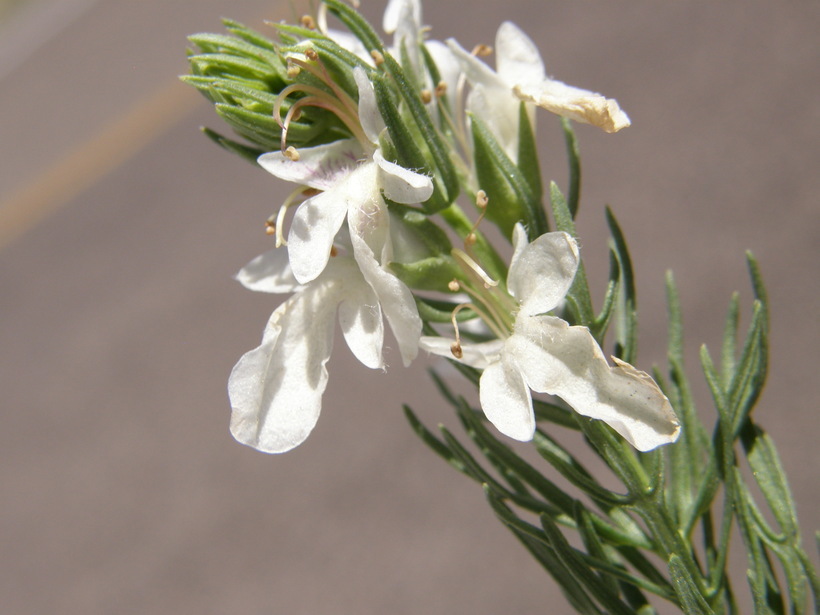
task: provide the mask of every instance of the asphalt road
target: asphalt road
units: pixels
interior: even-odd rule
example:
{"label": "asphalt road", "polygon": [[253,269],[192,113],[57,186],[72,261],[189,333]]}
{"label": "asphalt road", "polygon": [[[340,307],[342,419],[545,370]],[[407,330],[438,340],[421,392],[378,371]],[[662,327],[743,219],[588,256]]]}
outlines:
{"label": "asphalt road", "polygon": [[[394,353],[387,373],[369,373],[337,343],[323,416],[314,434],[298,450],[273,458],[240,446],[227,433],[226,377],[238,356],[256,344],[272,307],[271,298],[247,292],[230,278],[240,266],[270,245],[262,224],[286,194],[286,185],[211,145],[196,128],[220,124],[203,100],[175,80],[185,70],[185,35],[220,29],[220,15],[256,25],[294,15],[284,2],[241,0],[47,0],[0,31],[0,388],[4,402],[0,419],[0,611],[13,614],[246,613],[566,613],[554,588],[487,508],[480,490],[440,462],[410,433],[400,403],[412,404],[430,423],[457,423],[426,384],[425,361],[405,371]],[[701,342],[716,350],[730,291],[740,290],[748,323],[750,294],[742,251],[753,249],[768,281],[772,307],[772,373],[757,418],[775,437],[790,476],[807,537],[819,525],[817,475],[818,256],[820,173],[819,5],[815,3],[689,2],[659,4],[645,1],[600,3],[473,0],[466,15],[463,2],[441,0],[424,8],[436,36],[455,36],[467,47],[491,40],[503,18],[519,22],[538,42],[550,72],[563,80],[617,97],[634,126],[614,136],[579,127],[585,177],[580,232],[591,278],[600,286],[607,266],[603,204],[612,204],[630,240],[637,271],[642,323],[640,367],[647,369],[664,354],[663,274],[674,268],[683,298],[690,366],[695,371]],[[546,175],[564,181],[565,165],[555,120],[543,114],[539,119]],[[366,12],[378,18],[382,5],[370,0]],[[695,392],[708,409],[701,382]]]}

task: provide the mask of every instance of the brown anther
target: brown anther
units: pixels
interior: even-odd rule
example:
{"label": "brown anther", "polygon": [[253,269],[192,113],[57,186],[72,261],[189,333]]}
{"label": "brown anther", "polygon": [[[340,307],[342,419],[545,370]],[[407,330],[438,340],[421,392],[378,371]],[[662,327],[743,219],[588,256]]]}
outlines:
{"label": "brown anther", "polygon": [[305,51],[305,55],[308,60],[313,61],[318,61],[319,56],[318,55],[316,51],[312,48],[307,48]]}
{"label": "brown anther", "polygon": [[450,348],[451,352],[455,358],[460,359],[463,357],[463,350],[459,342],[456,341],[451,344]]}
{"label": "brown anther", "polygon": [[493,53],[493,49],[491,46],[484,44],[476,45],[472,51],[472,55],[480,57],[485,57],[490,55]]}
{"label": "brown anther", "polygon": [[375,63],[377,67],[384,63],[384,57],[379,51],[374,49],[370,53],[371,56]]}
{"label": "brown anther", "polygon": [[300,20],[302,27],[312,30],[316,30],[316,23],[313,17],[309,15],[303,15]]}
{"label": "brown anther", "polygon": [[276,229],[275,224],[269,222],[266,224],[265,233],[268,235],[275,235],[276,231]]}
{"label": "brown anther", "polygon": [[435,93],[436,97],[441,97],[445,95],[447,91],[447,85],[445,81],[440,81],[435,88]]}
{"label": "brown anther", "polygon": [[476,198],[475,205],[480,209],[485,209],[488,203],[488,198],[484,190],[479,190],[476,194]]}
{"label": "brown anther", "polygon": [[302,191],[302,195],[307,198],[314,196],[320,193],[321,191],[317,189],[313,188],[306,188]]}
{"label": "brown anther", "polygon": [[460,284],[455,278],[448,283],[448,289],[452,292],[457,292],[461,289]]}
{"label": "brown anther", "polygon": [[336,257],[338,254],[338,249],[335,247],[337,246],[331,246],[330,252],[330,256],[332,257]]}
{"label": "brown anther", "polygon": [[289,146],[283,153],[285,157],[294,162],[299,160],[300,156],[297,150],[293,146]]}
{"label": "brown anther", "polygon": [[290,64],[287,68],[287,77],[290,79],[294,79],[298,76],[302,69],[298,65]]}
{"label": "brown anther", "polygon": [[465,246],[468,247],[473,246],[477,242],[477,238],[475,232],[471,232],[465,237],[464,242]]}
{"label": "brown anther", "polygon": [[426,104],[430,103],[432,99],[432,95],[430,91],[426,89],[425,89],[421,91],[421,99],[424,104]]}

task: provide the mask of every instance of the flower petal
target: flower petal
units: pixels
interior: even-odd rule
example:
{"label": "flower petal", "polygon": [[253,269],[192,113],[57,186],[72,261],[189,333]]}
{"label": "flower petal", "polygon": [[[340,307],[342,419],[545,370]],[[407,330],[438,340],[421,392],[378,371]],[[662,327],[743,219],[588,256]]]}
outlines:
{"label": "flower petal", "polygon": [[422,336],[419,341],[419,347],[433,354],[456,360],[462,363],[480,369],[485,369],[490,365],[499,361],[504,344],[503,340],[494,340],[486,342],[471,344],[462,344],[462,357],[457,359],[452,355],[451,347],[455,340],[448,338],[432,336]]}
{"label": "flower petal", "polygon": [[371,247],[361,234],[351,232],[354,257],[364,278],[376,294],[380,306],[389,323],[394,336],[397,341],[404,365],[408,366],[417,355],[419,338],[421,334],[422,324],[413,296],[409,288],[394,275],[385,269],[376,258]]}
{"label": "flower petal", "polygon": [[614,133],[631,124],[627,114],[621,110],[616,100],[607,98],[591,91],[571,86],[557,80],[547,79],[540,83],[524,83],[516,85],[513,89],[516,96],[526,102],[531,102],[561,116],[583,123],[594,125],[609,133]]}
{"label": "flower petal", "polygon": [[364,153],[360,144],[355,139],[346,139],[313,147],[298,149],[299,160],[291,160],[278,151],[264,153],[256,160],[263,168],[275,176],[286,181],[304,185],[322,191],[329,190],[353,170]]}
{"label": "flower petal", "polygon": [[274,249],[259,255],[248,263],[237,273],[236,278],[242,285],[253,291],[273,293],[285,293],[295,291],[299,286],[292,273],[289,262],[287,251],[280,249]]}
{"label": "flower petal", "polygon": [[420,24],[421,20],[421,11],[422,9],[420,0],[389,0],[383,18],[383,29],[388,34],[394,33],[401,26],[401,21],[410,18],[416,24]]}
{"label": "flower petal", "polygon": [[579,263],[579,254],[576,241],[569,234],[562,232],[551,232],[540,236],[527,245],[526,234],[522,225],[517,224],[513,232],[514,252],[509,269],[507,284],[511,294],[521,302],[521,313],[529,316],[553,310],[566,295],[574,279]]}
{"label": "flower petal", "polygon": [[422,203],[431,197],[433,190],[433,184],[430,177],[409,170],[399,165],[384,159],[379,149],[373,156],[380,169],[379,180],[384,193],[389,199],[398,203],[407,204]]}
{"label": "flower petal", "polygon": [[335,236],[341,227],[350,205],[350,200],[356,198],[358,185],[355,176],[361,171],[360,167],[342,180],[332,189],[309,198],[300,205],[293,218],[288,236],[288,252],[293,273],[296,279],[303,284],[315,279],[324,269],[328,261]]}
{"label": "flower petal", "polygon": [[353,259],[333,259],[331,265],[349,265],[349,271],[345,272],[344,279],[340,281],[344,286],[344,297],[339,306],[338,314],[340,326],[349,348],[359,361],[371,369],[384,368],[384,363],[382,354],[384,334],[383,319],[378,297],[362,276]]}
{"label": "flower petal", "polygon": [[636,448],[645,451],[676,440],[679,433],[679,423],[668,401],[650,377],[626,364],[620,363],[614,368],[609,368],[599,346],[586,327],[569,326],[563,319],[547,316],[522,316],[516,320],[515,332],[507,341],[507,348],[521,369],[528,386],[535,391],[559,396],[580,414],[606,422]]}
{"label": "flower petal", "polygon": [[331,352],[333,337],[333,314],[336,304],[331,295],[334,286],[325,284],[315,284],[292,297],[275,310],[267,326],[262,345],[242,356],[231,372],[228,389],[232,409],[231,432],[238,441],[263,452],[280,453],[292,449],[305,440],[315,425],[321,409],[321,398],[328,380],[326,364]]}
{"label": "flower petal", "polygon": [[353,71],[354,78],[357,84],[359,93],[358,110],[359,120],[366,135],[372,144],[378,145],[380,132],[386,127],[378,108],[373,86],[362,67],[356,67]]}
{"label": "flower petal", "polygon": [[516,364],[506,353],[502,353],[502,359],[489,365],[480,376],[479,393],[481,406],[489,421],[503,434],[520,441],[532,440],[535,429],[535,422],[531,396],[524,379]]}
{"label": "flower petal", "polygon": [[508,21],[501,24],[496,35],[496,70],[502,80],[511,87],[516,84],[530,83],[543,81],[546,77],[545,69],[538,50],[533,41],[514,23]]}

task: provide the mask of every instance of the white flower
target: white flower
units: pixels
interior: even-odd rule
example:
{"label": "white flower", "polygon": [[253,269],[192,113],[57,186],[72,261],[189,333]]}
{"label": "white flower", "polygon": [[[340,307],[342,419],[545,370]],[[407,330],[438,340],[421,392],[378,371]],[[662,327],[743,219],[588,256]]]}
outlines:
{"label": "white flower", "polygon": [[[432,195],[433,185],[429,177],[416,173],[384,159],[379,148],[379,136],[384,124],[377,107],[373,88],[363,69],[357,68],[353,71],[359,90],[358,115],[366,140],[348,139],[298,150],[298,160],[289,158],[280,152],[270,152],[259,157],[258,161],[261,166],[279,178],[301,184],[320,191],[320,193],[304,201],[295,213],[288,236],[288,251],[294,276],[301,283],[306,283],[316,278],[326,267],[334,240],[346,217],[372,216],[386,208],[381,191],[391,200],[406,204],[422,203]],[[355,238],[358,231],[351,225],[351,239]],[[373,245],[374,252],[379,252],[381,248]]]}
{"label": "white flower", "polygon": [[535,44],[519,27],[510,22],[503,22],[496,35],[496,71],[492,71],[488,66],[467,52],[452,39],[447,42],[459,60],[473,88],[469,105],[472,111],[495,124],[497,135],[506,138],[509,144],[517,141],[518,105],[519,100],[535,104],[561,116],[602,128],[605,132],[615,132],[630,125],[630,120],[614,99],[608,99],[594,92],[574,87],[548,77],[542,60]]}
{"label": "white flower", "polygon": [[295,292],[274,311],[265,329],[261,345],[242,356],[231,372],[228,388],[232,411],[230,427],[233,436],[240,442],[266,453],[281,453],[294,448],[305,440],[315,425],[321,410],[321,401],[328,379],[326,365],[331,353],[336,311],[346,341],[353,354],[366,366],[375,369],[384,367],[382,352],[384,334],[383,315],[387,317],[406,366],[416,356],[421,324],[412,295],[407,287],[380,265],[366,243],[360,243],[356,262],[348,256],[340,255],[332,259],[318,278],[302,286],[293,278],[285,250],[274,250],[256,258],[239,272],[237,279],[249,289],[276,293]]}
{"label": "white flower", "polygon": [[[530,390],[555,395],[561,398],[580,414],[605,421],[636,448],[645,451],[676,440],[679,433],[679,423],[669,402],[649,375],[616,358],[614,368],[608,365],[598,344],[586,327],[571,326],[564,320],[547,314],[563,299],[572,283],[579,261],[577,245],[573,238],[562,232],[546,233],[528,245],[523,227],[519,223],[514,230],[514,253],[508,274],[508,290],[519,304],[512,332],[506,339],[462,346],[462,362],[483,370],[480,380],[480,403],[488,419],[505,435],[523,441],[531,440],[536,429]],[[422,337],[420,345],[432,353],[451,357],[452,340],[434,337]]]}

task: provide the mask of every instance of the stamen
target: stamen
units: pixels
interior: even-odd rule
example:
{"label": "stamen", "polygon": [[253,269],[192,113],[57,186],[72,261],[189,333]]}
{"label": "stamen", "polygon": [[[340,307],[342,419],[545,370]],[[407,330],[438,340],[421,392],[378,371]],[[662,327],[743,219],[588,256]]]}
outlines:
{"label": "stamen", "polygon": [[292,146],[288,146],[283,153],[285,157],[295,162],[300,160],[300,156],[297,150]]}
{"label": "stamen", "polygon": [[435,93],[436,97],[441,97],[445,95],[447,91],[447,86],[446,82],[442,80],[436,85],[435,89]]}
{"label": "stamen", "polygon": [[316,23],[313,17],[309,15],[303,15],[300,20],[302,27],[312,30],[316,30]]}
{"label": "stamen", "polygon": [[463,356],[463,351],[461,346],[459,342],[453,342],[450,347],[451,352],[456,359],[461,359]]}
{"label": "stamen", "polygon": [[332,245],[330,251],[330,257],[335,257],[339,254],[338,250],[335,245]]}
{"label": "stamen", "polygon": [[498,286],[498,281],[493,280],[479,265],[473,258],[463,251],[455,248],[452,251],[453,256],[455,257],[469,269],[464,271],[473,271],[485,288],[495,287]]}
{"label": "stamen", "polygon": [[384,57],[379,51],[374,49],[369,53],[374,61],[374,62],[377,67],[381,66],[384,62]]}
{"label": "stamen", "polygon": [[484,44],[479,44],[474,47],[472,51],[472,55],[479,57],[487,57],[493,53],[493,49],[491,46]]}
{"label": "stamen", "polygon": [[425,89],[421,91],[421,99],[424,104],[429,104],[432,100],[432,95],[430,91],[426,89]]}
{"label": "stamen", "polygon": [[457,279],[452,279],[448,284],[448,289],[452,292],[458,292],[461,288],[461,286]]}
{"label": "stamen", "polygon": [[265,225],[265,233],[268,235],[276,235],[277,230],[276,225],[274,221],[272,216],[266,220]]}
{"label": "stamen", "polygon": [[488,203],[488,198],[486,192],[483,190],[479,190],[476,194],[476,199],[475,203],[478,208],[482,210],[485,210]]}
{"label": "stamen", "polygon": [[290,79],[294,79],[298,76],[301,71],[300,67],[294,64],[289,63],[287,69],[287,77]]}
{"label": "stamen", "polygon": [[317,52],[312,48],[307,48],[304,52],[304,53],[308,60],[315,62],[318,61],[319,56]]}

